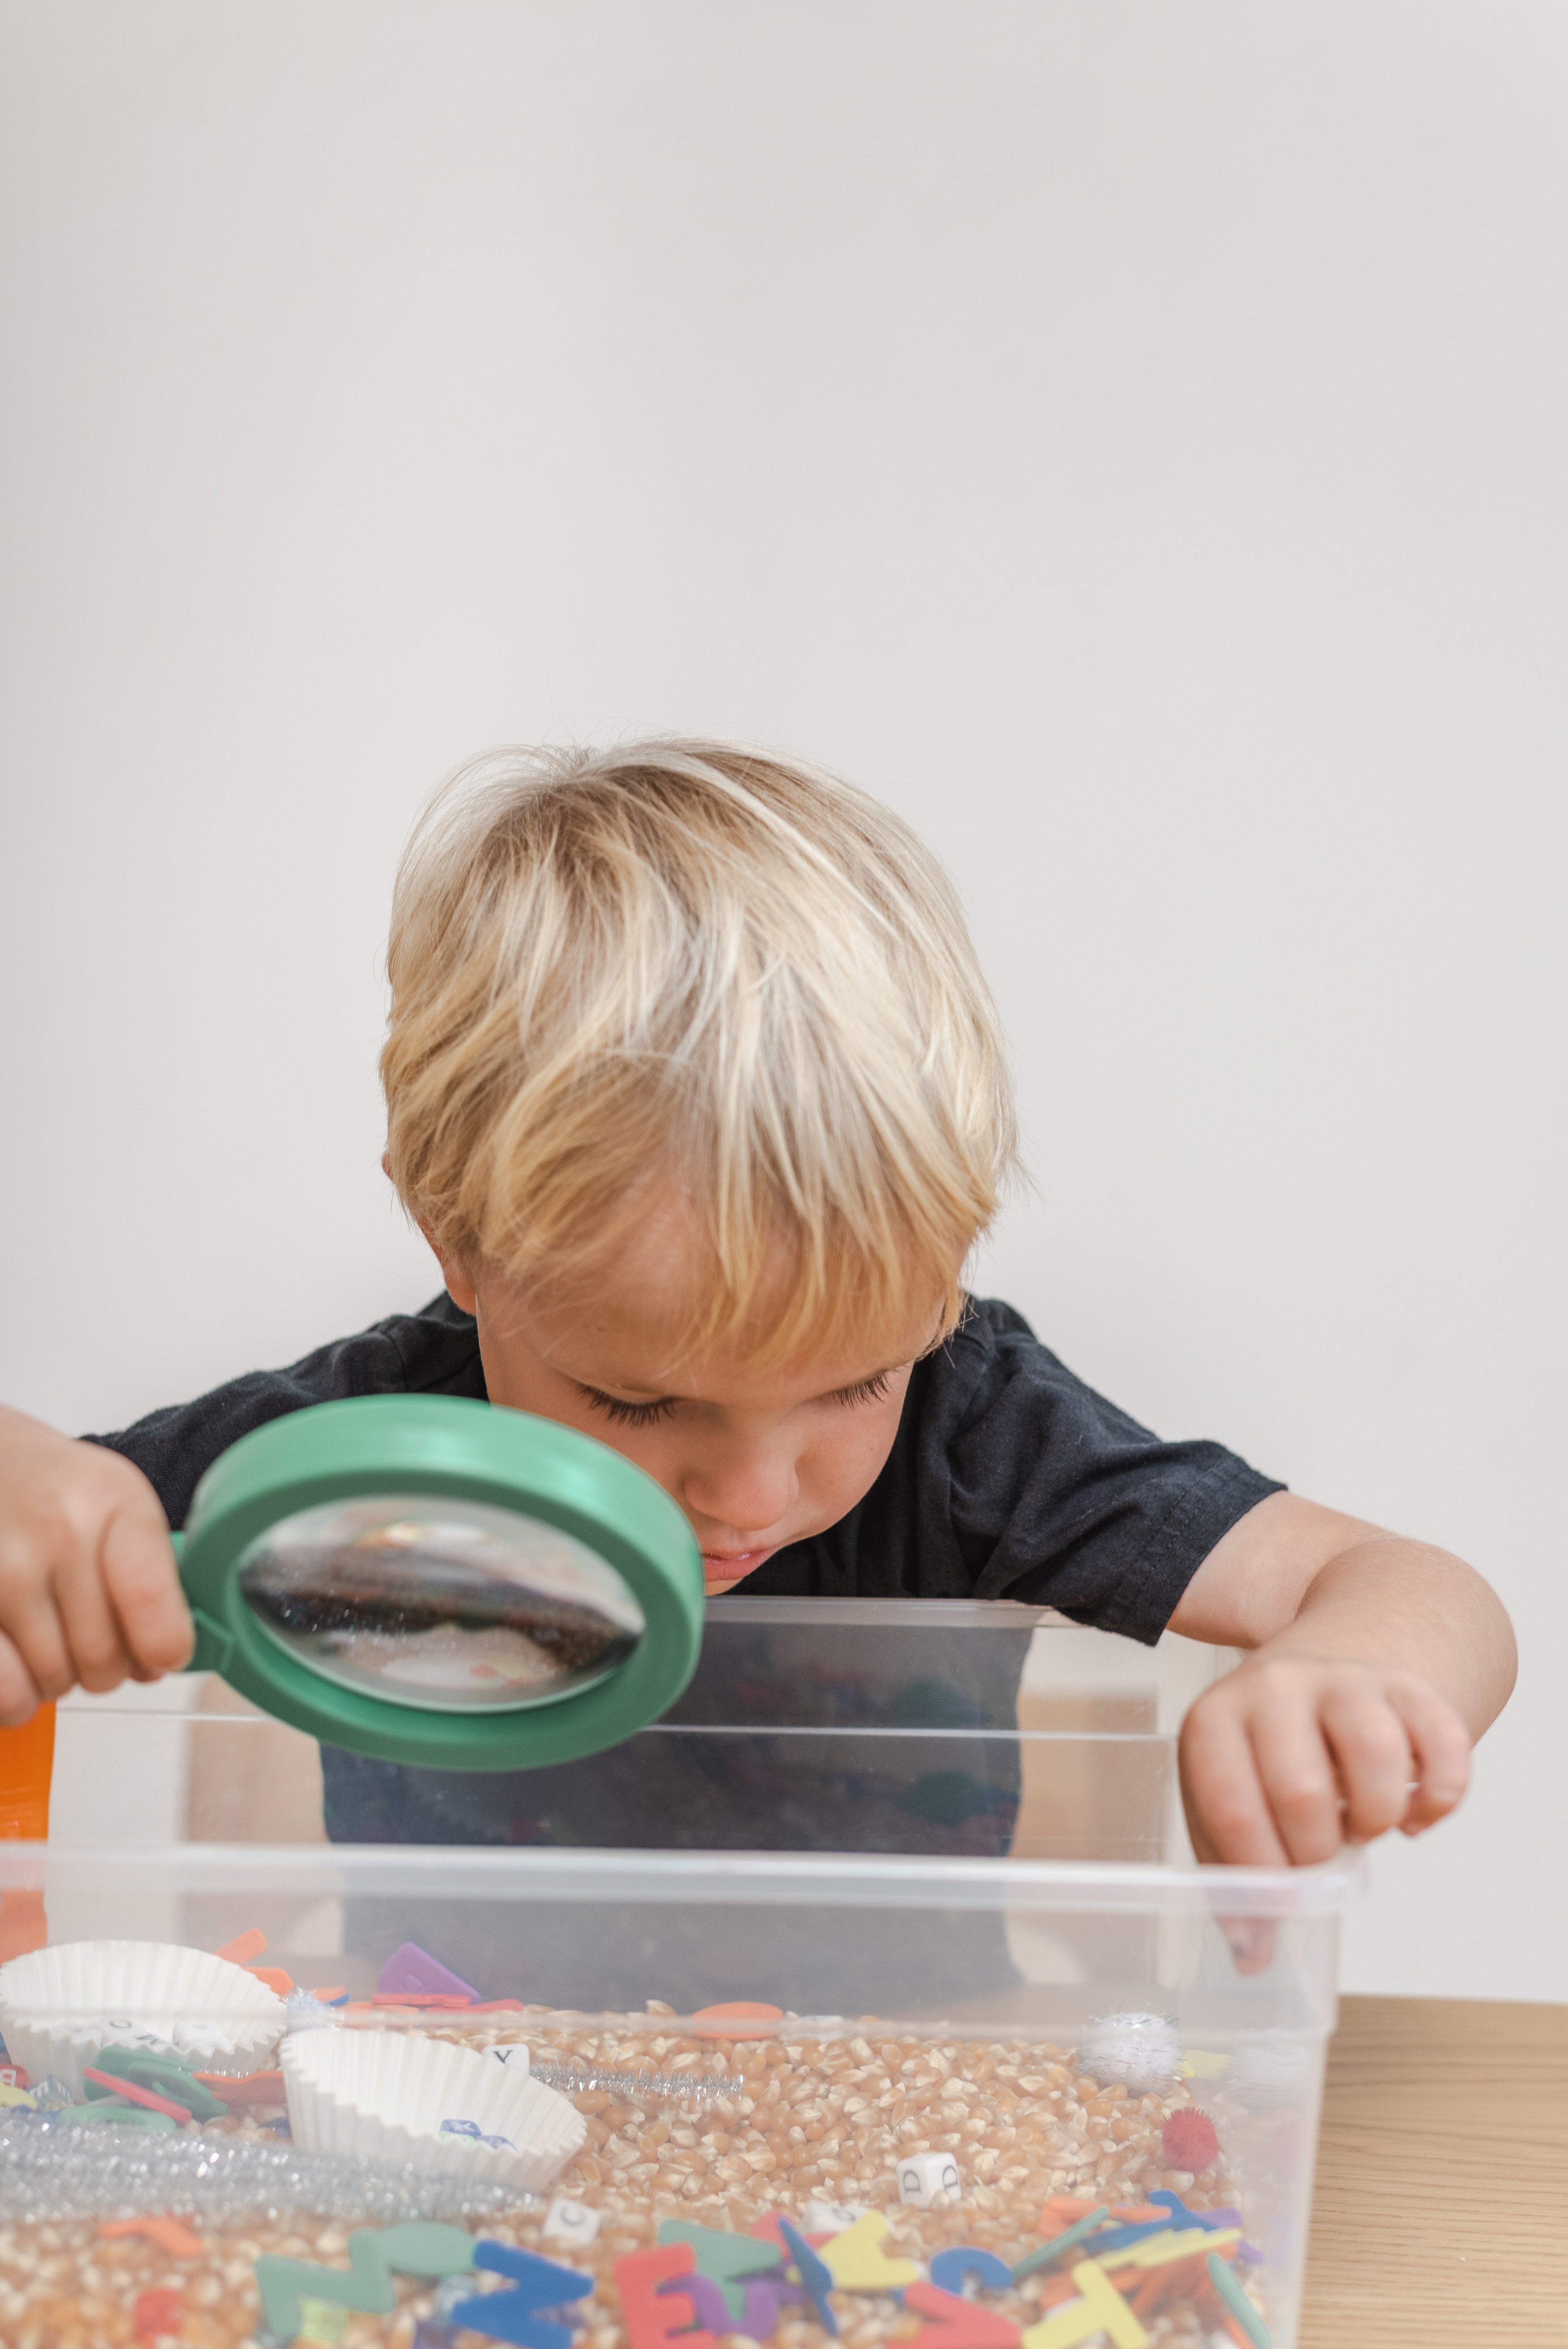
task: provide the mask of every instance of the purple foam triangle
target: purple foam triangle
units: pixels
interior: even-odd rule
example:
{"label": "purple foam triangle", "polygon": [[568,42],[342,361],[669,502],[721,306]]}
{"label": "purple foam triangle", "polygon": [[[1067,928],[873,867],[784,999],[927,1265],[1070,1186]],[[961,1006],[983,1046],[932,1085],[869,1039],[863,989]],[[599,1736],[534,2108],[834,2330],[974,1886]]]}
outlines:
{"label": "purple foam triangle", "polygon": [[480,1992],[414,1942],[403,1943],[382,1965],[377,1980],[377,1993],[424,1992],[446,1996],[463,1995],[478,2002]]}

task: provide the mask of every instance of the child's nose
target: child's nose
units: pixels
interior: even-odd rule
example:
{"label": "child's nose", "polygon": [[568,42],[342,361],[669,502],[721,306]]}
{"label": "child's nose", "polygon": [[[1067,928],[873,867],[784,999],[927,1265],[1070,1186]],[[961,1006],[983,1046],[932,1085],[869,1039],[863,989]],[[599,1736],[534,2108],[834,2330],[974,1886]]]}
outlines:
{"label": "child's nose", "polygon": [[799,1487],[794,1461],[786,1454],[749,1449],[702,1463],[688,1469],[683,1482],[681,1496],[688,1511],[735,1539],[737,1547],[746,1547],[750,1538],[766,1535],[776,1529],[796,1499]]}

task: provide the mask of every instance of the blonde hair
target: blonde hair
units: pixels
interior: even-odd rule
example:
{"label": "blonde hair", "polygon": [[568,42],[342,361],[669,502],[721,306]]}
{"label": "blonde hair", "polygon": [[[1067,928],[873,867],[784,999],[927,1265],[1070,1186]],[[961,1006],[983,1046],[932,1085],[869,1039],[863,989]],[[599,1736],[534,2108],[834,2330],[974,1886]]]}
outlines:
{"label": "blonde hair", "polygon": [[711,1265],[685,1345],[745,1339],[758,1361],[782,1361],[905,1331],[926,1299],[942,1300],[934,1345],[960,1319],[962,1267],[1016,1156],[1012,1094],[997,1019],[951,885],[934,857],[894,813],[827,772],[723,740],[656,740],[599,751],[507,748],[480,755],[449,779],[416,824],[396,882],[388,957],[390,1028],[381,1057],[391,1175],[404,1203],[470,1271],[488,1262],[520,1278],[585,1279],[647,1212],[650,1179],[676,1185],[696,1215]]}

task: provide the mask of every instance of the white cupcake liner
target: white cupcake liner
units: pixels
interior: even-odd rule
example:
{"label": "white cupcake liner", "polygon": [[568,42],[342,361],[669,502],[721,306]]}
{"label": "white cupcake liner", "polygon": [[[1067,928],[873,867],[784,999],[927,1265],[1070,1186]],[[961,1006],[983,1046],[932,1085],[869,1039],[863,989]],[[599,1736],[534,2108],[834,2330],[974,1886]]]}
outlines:
{"label": "white cupcake liner", "polygon": [[536,2192],[549,2185],[586,2140],[586,2122],[568,2098],[531,2079],[524,2061],[498,2062],[485,2053],[410,2033],[354,2030],[292,2034],[284,2044],[281,2059],[294,2140],[305,2150],[354,2154],[506,2183]]}
{"label": "white cupcake liner", "polygon": [[56,2074],[79,2100],[84,2092],[82,2071],[108,2045],[150,2043],[188,2061],[197,2069],[238,2075],[269,2066],[285,2023],[284,2002],[247,1970],[203,1951],[152,1942],[88,1940],[38,1950],[0,1966],[0,2033],[11,2055],[35,2080]]}

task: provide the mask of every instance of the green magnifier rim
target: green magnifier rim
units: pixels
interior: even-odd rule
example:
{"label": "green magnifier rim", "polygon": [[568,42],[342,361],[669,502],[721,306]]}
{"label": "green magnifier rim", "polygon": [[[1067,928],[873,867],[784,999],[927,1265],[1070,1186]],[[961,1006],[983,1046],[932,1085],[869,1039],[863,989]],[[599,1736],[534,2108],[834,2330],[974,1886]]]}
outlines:
{"label": "green magnifier rim", "polygon": [[[325,1742],[368,1756],[436,1769],[499,1772],[568,1762],[612,1747],[658,1718],[679,1697],[696,1665],[703,1633],[703,1560],[684,1515],[662,1488],[624,1458],[577,1430],[478,1400],[440,1396],[364,1396],[309,1406],[249,1433],[213,1463],[198,1486],[178,1549],[181,1580],[195,1619],[198,1643],[188,1670],[211,1670],[265,1711]],[[252,1543],[277,1521],[318,1505],[369,1493],[464,1498],[521,1513],[575,1537],[621,1574],[642,1609],[646,1630],[632,1653],[602,1681],[532,1708],[490,1714],[449,1713],[406,1706],[334,1683],[284,1650],[263,1628],[242,1592],[237,1568]]]}

